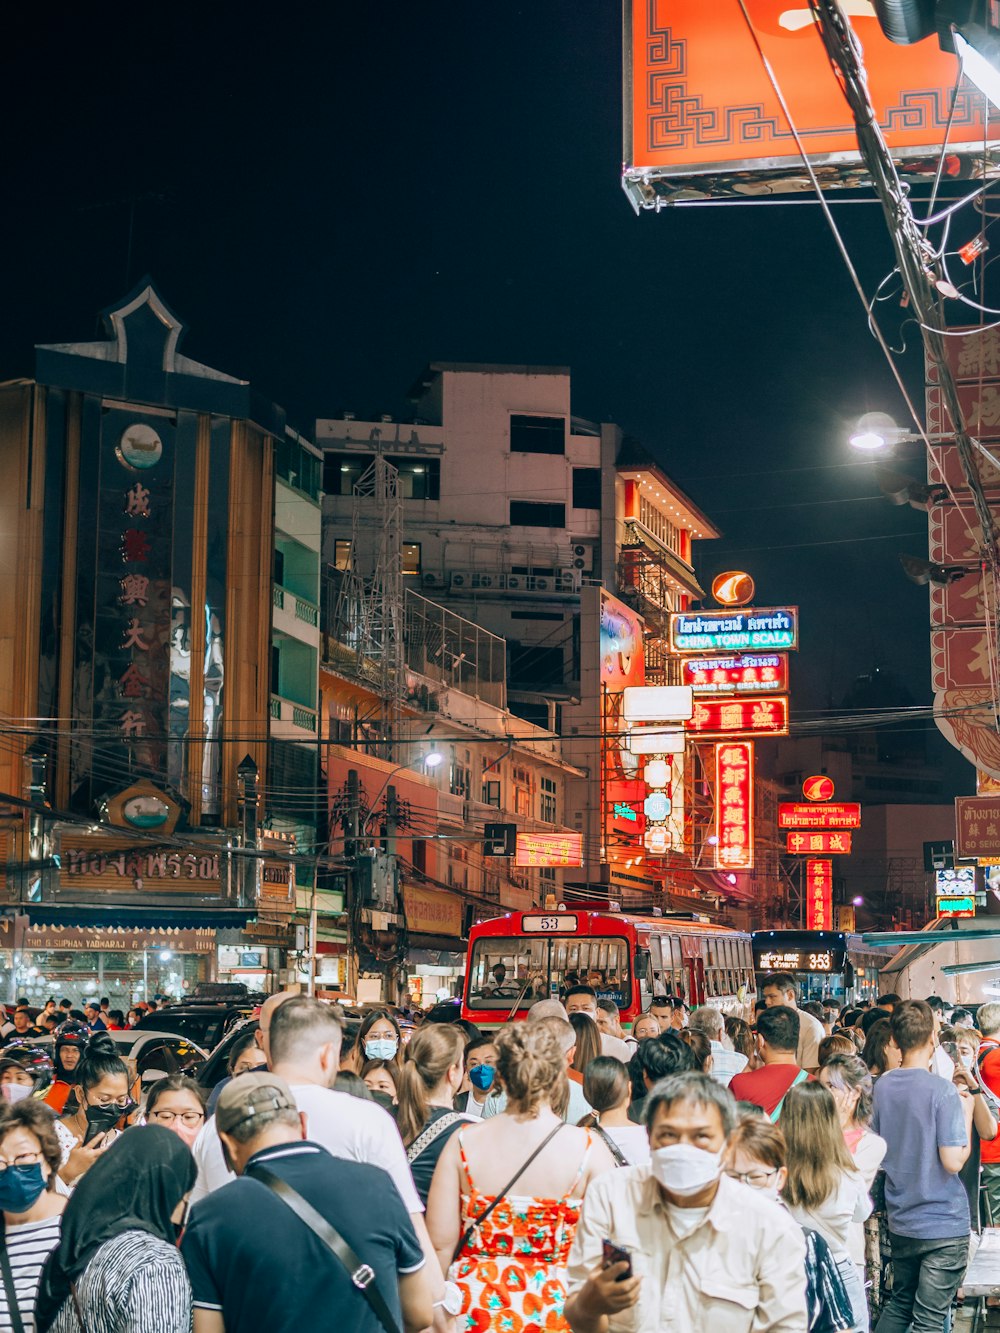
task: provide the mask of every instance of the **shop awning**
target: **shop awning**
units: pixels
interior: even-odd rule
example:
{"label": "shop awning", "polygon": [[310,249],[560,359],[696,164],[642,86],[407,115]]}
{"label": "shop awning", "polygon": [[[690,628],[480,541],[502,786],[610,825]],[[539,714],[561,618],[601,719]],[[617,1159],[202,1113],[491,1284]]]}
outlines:
{"label": "shop awning", "polygon": [[18,914],[26,915],[30,926],[113,929],[120,928],[173,929],[243,929],[254,915],[253,911],[244,909],[181,907],[132,907],[116,906],[112,908],[95,907],[90,905],[70,906],[25,905],[18,913],[6,913],[8,917]]}

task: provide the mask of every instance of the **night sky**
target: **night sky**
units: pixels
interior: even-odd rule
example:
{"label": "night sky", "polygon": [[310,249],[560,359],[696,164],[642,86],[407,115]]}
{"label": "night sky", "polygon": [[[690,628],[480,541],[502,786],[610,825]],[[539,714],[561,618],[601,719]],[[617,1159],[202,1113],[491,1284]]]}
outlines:
{"label": "night sky", "polygon": [[[7,16],[0,95],[4,142],[0,379],[31,373],[33,344],[99,337],[96,316],[148,273],[189,330],[184,353],[249,380],[309,433],[316,415],[406,413],[405,392],[428,360],[563,364],[573,369],[575,415],[616,422],[645,441],[726,535],[700,552],[701,574],[743,566],[758,580],[758,603],[801,605],[803,650],[794,664],[794,711],[838,707],[853,677],[874,667],[900,675],[918,703],[930,703],[926,593],[902,577],[897,553],[926,554],[925,515],[890,506],[845,441],[853,417],[876,406],[905,421],[902,405],[817,206],[682,208],[636,217],[621,190],[620,13],[608,0],[546,0],[534,5],[401,4],[310,6],[19,6]],[[881,208],[869,201],[834,210],[868,292],[894,264]],[[919,396],[922,360],[912,326],[903,370]],[[885,305],[890,336],[900,315]]]}

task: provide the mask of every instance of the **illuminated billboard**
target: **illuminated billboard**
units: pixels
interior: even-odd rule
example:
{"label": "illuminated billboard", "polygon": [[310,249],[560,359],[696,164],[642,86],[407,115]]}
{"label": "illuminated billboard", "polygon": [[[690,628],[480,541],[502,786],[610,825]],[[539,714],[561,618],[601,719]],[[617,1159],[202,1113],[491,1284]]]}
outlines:
{"label": "illuminated billboard", "polygon": [[628,747],[629,724],[624,716],[622,706],[626,690],[644,685],[645,679],[643,620],[633,609],[600,589],[600,682],[602,706],[602,777],[605,826],[603,841],[610,850],[616,843],[620,849],[634,851],[644,827],[641,809],[647,791],[641,775],[642,760]]}
{"label": "illuminated billboard", "polygon": [[788,653],[749,653],[726,657],[696,657],[684,659],[681,664],[682,682],[691,688],[695,697],[718,695],[777,693],[787,692],[789,683]]}
{"label": "illuminated billboard", "polygon": [[806,930],[832,930],[832,861],[824,859],[811,859],[806,862]]}
{"label": "illuminated billboard", "polygon": [[671,646],[674,652],[684,654],[711,652],[724,652],[761,649],[792,650],[798,648],[798,607],[754,608],[672,613],[669,620]]}
{"label": "illuminated billboard", "polygon": [[521,867],[540,867],[577,866],[583,865],[581,833],[527,833],[517,832],[514,865]]}
{"label": "illuminated billboard", "polygon": [[783,695],[763,698],[727,699],[712,699],[696,701],[691,719],[684,724],[688,730],[703,735],[784,735],[788,733],[788,697]]}
{"label": "illuminated billboard", "polygon": [[786,833],[786,850],[788,854],[797,856],[814,855],[850,854],[852,850],[852,836],[850,832],[815,832],[795,831]]}
{"label": "illuminated billboard", "polygon": [[[623,188],[636,209],[715,196],[750,197],[812,190],[793,135],[757,48],[758,43],[795,116],[796,126],[823,189],[870,184],[860,157],[852,115],[819,36],[807,0],[628,0],[624,6]],[[958,82],[959,62],[931,39],[915,45],[894,45],[881,32],[873,4],[844,6],[863,52],[875,114],[890,151],[905,177],[930,179],[941,159],[942,143],[947,144],[949,175],[964,178],[981,173],[982,160],[992,161],[983,99],[968,82]],[[948,118],[955,89],[954,120]]]}
{"label": "illuminated billboard", "polygon": [[861,806],[857,803],[830,803],[821,805],[797,802],[793,803],[780,803],[778,807],[778,829],[808,829],[822,830],[853,829],[861,827]]}
{"label": "illuminated billboard", "polygon": [[715,801],[715,822],[717,837],[715,851],[717,868],[721,870],[752,870],[754,858],[753,833],[753,786],[754,750],[752,742],[731,741],[717,744],[715,748],[716,772]]}

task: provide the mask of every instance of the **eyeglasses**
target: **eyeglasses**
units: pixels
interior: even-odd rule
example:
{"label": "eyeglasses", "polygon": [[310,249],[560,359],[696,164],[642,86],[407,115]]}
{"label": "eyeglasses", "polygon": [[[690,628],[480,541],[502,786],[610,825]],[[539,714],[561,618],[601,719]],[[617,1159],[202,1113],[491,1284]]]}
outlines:
{"label": "eyeglasses", "polygon": [[123,1110],[131,1104],[131,1100],[130,1095],[126,1094],[116,1098],[112,1098],[105,1096],[99,1097],[94,1101],[88,1104],[105,1109],[115,1106]]}
{"label": "eyeglasses", "polygon": [[757,1169],[744,1173],[727,1170],[725,1173],[729,1178],[740,1182],[753,1188],[761,1188],[767,1185],[778,1173],[779,1168],[767,1169]]}
{"label": "eyeglasses", "polygon": [[10,1167],[21,1167],[35,1164],[41,1160],[42,1155],[40,1151],[20,1154],[11,1160],[0,1157],[0,1174],[2,1174]]}
{"label": "eyeglasses", "polygon": [[170,1110],[150,1112],[150,1118],[166,1125],[170,1125],[176,1120],[180,1120],[185,1127],[193,1127],[201,1123],[204,1119],[204,1112],[194,1111],[177,1112]]}

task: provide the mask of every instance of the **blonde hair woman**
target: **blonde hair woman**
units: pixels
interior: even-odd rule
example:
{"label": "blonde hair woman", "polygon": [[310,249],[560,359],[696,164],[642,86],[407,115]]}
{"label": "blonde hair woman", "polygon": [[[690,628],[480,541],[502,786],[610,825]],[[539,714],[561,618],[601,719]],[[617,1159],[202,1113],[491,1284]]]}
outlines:
{"label": "blonde hair woman", "polygon": [[815,1081],[794,1087],[786,1094],[780,1124],[786,1142],[788,1175],[781,1193],[788,1209],[802,1227],[817,1231],[827,1243],[841,1275],[853,1308],[855,1333],[868,1333],[869,1319],[863,1283],[849,1249],[849,1235],[852,1224],[864,1222],[873,1209],[863,1177],[857,1169],[846,1146],[836,1104],[829,1090]]}
{"label": "blonde hair woman", "polygon": [[425,1206],[437,1163],[451,1135],[469,1118],[454,1110],[454,1099],[464,1079],[464,1033],[457,1027],[446,1024],[433,1024],[419,1030],[407,1047],[403,1067],[397,1076],[396,1091],[398,1106],[396,1119],[418,1193]]}
{"label": "blonde hair woman", "polygon": [[[459,1328],[484,1333],[506,1329],[544,1317],[548,1333],[568,1330],[562,1314],[566,1293],[565,1267],[584,1195],[592,1179],[614,1166],[609,1151],[589,1131],[565,1124],[552,1108],[567,1097],[566,1064],[562,1044],[545,1023],[507,1025],[497,1036],[497,1072],[507,1098],[503,1113],[463,1129],[450,1138],[441,1155],[429,1195],[427,1225],[443,1269],[462,1292],[464,1319]],[[493,1299],[498,1289],[506,1295],[503,1308]]]}

